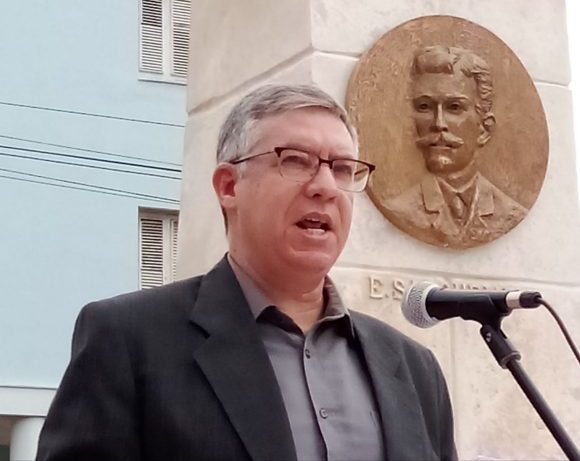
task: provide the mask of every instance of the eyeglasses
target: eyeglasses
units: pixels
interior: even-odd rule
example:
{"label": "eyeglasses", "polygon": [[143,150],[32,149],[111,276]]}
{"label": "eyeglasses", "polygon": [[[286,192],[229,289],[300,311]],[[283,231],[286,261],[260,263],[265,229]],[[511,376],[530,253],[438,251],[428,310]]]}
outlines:
{"label": "eyeglasses", "polygon": [[328,164],[331,170],[336,183],[337,187],[345,191],[354,192],[361,192],[366,188],[370,175],[377,168],[373,164],[359,160],[347,158],[338,158],[330,160],[326,160],[313,153],[303,151],[298,149],[285,147],[277,147],[270,151],[230,161],[231,164],[238,164],[262,156],[270,154],[276,154],[278,158],[278,168],[281,176],[301,183],[309,182],[318,172],[321,164]]}

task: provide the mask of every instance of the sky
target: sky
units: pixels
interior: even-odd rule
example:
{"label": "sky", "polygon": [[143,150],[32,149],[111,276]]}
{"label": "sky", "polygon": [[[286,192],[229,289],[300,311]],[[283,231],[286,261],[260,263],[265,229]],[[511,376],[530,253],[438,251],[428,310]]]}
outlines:
{"label": "sky", "polygon": [[[572,95],[574,108],[574,128],[576,148],[576,166],[578,182],[580,183],[580,151],[578,148],[580,141],[580,32],[578,26],[578,20],[580,17],[580,2],[577,0],[566,0],[568,31],[568,38],[570,55],[571,71],[571,82],[570,87],[572,91]],[[576,27],[574,27],[573,21],[576,21]],[[580,186],[578,190],[580,201]]]}

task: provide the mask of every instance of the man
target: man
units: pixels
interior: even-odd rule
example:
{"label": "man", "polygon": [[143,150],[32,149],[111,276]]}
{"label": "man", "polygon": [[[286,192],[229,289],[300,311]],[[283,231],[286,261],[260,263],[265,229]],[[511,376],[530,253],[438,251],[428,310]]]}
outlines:
{"label": "man", "polygon": [[419,51],[414,59],[412,94],[413,117],[418,137],[416,143],[422,152],[429,173],[421,183],[388,202],[387,208],[392,211],[395,223],[401,227],[422,232],[422,237],[431,243],[460,248],[493,240],[510,230],[526,216],[528,210],[509,197],[479,173],[477,163],[479,151],[490,139],[496,121],[492,111],[493,87],[489,66],[483,59],[468,50],[438,46],[432,46]]}
{"label": "man", "polygon": [[126,295],[88,305],[82,310],[75,329],[72,358],[51,408],[40,438],[38,461],[227,460],[430,460],[455,458],[452,415],[444,378],[432,353],[381,322],[346,309],[327,274],[345,245],[352,217],[353,194],[364,190],[373,166],[357,159],[356,135],[342,107],[321,90],[307,86],[264,86],[245,97],[232,111],[221,130],[213,182],[225,219],[230,252],[207,274],[167,286]]}

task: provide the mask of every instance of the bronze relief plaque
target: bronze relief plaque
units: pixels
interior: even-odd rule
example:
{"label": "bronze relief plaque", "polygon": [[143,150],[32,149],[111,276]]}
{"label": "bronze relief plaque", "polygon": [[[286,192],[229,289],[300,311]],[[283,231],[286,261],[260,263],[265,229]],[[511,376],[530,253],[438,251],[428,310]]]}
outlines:
{"label": "bronze relief plaque", "polygon": [[384,35],[361,58],[350,79],[347,94],[347,108],[359,133],[361,158],[378,165],[367,191],[374,204],[396,227],[420,240],[436,246],[465,249],[493,241],[511,230],[524,219],[537,198],[544,180],[548,159],[548,129],[542,105],[534,84],[518,57],[496,36],[485,28],[461,18],[446,16],[427,16],[406,22]]}

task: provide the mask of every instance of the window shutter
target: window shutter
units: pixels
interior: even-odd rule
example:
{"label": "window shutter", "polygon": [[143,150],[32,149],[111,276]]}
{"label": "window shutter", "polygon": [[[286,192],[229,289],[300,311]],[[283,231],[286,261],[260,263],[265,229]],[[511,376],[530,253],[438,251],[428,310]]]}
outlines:
{"label": "window shutter", "polygon": [[171,75],[178,77],[187,78],[188,56],[189,40],[190,18],[190,0],[171,0],[171,20],[172,44],[171,48],[172,52],[171,63]]}
{"label": "window shutter", "polygon": [[140,31],[141,35],[140,66],[140,71],[163,74],[163,0],[142,0],[141,5],[141,27]]}
{"label": "window shutter", "polygon": [[141,288],[149,288],[161,285],[163,284],[163,219],[141,218],[140,221],[140,284]]}
{"label": "window shutter", "polygon": [[178,218],[170,219],[170,232],[171,240],[170,244],[171,250],[170,252],[171,256],[171,261],[170,265],[171,269],[171,281],[175,281],[176,279],[177,256],[178,242]]}
{"label": "window shutter", "polygon": [[178,215],[175,211],[163,210],[141,209],[139,213],[140,288],[150,288],[173,282],[176,278],[178,239]]}

